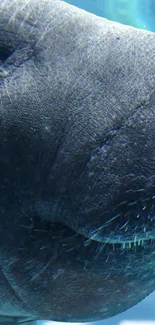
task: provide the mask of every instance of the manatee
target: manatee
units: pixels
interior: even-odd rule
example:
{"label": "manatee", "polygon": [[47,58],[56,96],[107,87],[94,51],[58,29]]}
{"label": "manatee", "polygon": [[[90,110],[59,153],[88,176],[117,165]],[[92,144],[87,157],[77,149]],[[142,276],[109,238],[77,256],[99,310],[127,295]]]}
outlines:
{"label": "manatee", "polygon": [[1,323],[12,324],[42,319],[71,322],[88,322],[108,318],[126,310],[140,301],[155,289],[155,34],[142,30],[112,22],[58,0],[0,0],[0,309]]}

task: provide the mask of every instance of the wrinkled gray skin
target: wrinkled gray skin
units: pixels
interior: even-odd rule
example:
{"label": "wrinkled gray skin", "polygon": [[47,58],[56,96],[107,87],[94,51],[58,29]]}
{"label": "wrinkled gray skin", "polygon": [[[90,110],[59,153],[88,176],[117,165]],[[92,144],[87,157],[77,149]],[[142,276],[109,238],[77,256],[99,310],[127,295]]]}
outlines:
{"label": "wrinkled gray skin", "polygon": [[6,321],[14,323],[34,319],[47,319],[61,321],[93,321],[110,317],[123,311],[136,304],[155,289],[155,34],[113,23],[57,0],[40,1],[36,0],[0,0],[0,307],[1,323]]}

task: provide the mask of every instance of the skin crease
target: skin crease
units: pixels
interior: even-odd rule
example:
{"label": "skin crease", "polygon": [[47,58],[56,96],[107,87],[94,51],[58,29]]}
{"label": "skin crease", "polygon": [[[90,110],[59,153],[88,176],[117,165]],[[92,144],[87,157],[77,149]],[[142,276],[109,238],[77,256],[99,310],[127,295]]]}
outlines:
{"label": "skin crease", "polygon": [[154,225],[155,199],[155,72],[154,64],[155,56],[155,34],[114,23],[57,0],[28,0],[0,0],[0,240],[0,307],[1,323],[15,323],[39,319],[76,322],[94,321],[110,317],[126,310],[140,301],[155,289],[155,229]]}

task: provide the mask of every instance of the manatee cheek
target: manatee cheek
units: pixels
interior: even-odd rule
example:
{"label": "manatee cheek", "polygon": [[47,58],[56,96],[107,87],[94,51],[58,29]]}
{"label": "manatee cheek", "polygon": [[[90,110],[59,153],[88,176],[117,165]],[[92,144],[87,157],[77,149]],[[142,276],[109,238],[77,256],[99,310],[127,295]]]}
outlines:
{"label": "manatee cheek", "polygon": [[[93,185],[91,193],[89,191],[89,196],[85,197],[85,201],[81,196],[81,202],[77,200],[76,205],[70,213],[70,222],[69,226],[79,233],[93,240],[96,240],[100,242],[119,243],[128,242],[138,242],[142,245],[144,241],[155,237],[154,220],[154,206],[155,200],[154,191],[155,177],[151,177],[147,179],[141,175],[136,177],[131,174],[125,179],[124,177],[124,183],[117,188],[117,184],[115,183],[116,187],[109,195],[110,198],[108,204],[101,203],[106,201],[106,194],[103,197],[101,193],[98,194],[96,190],[93,191]],[[110,188],[110,181],[107,187]],[[88,193],[87,189],[85,193]],[[106,188],[104,189],[106,193]]]}
{"label": "manatee cheek", "polygon": [[[89,172],[87,172],[87,179],[86,174],[79,177],[77,183],[74,183],[68,194],[58,199],[52,200],[48,202],[41,202],[40,207],[38,205],[38,214],[47,219],[53,218],[53,222],[60,223],[72,229],[78,234],[84,235],[88,244],[90,240],[115,244],[119,243],[122,245],[127,244],[129,247],[133,244],[143,245],[144,242],[155,238],[154,219],[155,195],[154,197],[155,176],[153,175],[147,178],[145,176],[131,173],[125,176],[120,179],[116,173],[104,175],[104,185],[102,179],[99,177],[101,169],[97,170],[94,166],[94,175],[89,176]],[[98,176],[98,182],[95,182],[96,176]]]}
{"label": "manatee cheek", "polygon": [[[145,241],[150,240],[155,238],[154,218],[155,200],[154,190],[155,186],[155,176],[138,174],[138,166],[136,174],[133,167],[125,161],[124,171],[117,163],[117,160],[107,160],[107,165],[103,170],[101,164],[103,160],[97,158],[99,163],[96,166],[95,158],[77,180],[72,183],[67,193],[63,193],[58,197],[46,201],[40,201],[37,207],[38,215],[46,219],[63,224],[72,229],[78,234],[85,236],[88,241],[92,240],[100,242],[113,243],[128,244],[129,246],[133,243],[143,245]],[[108,169],[112,170],[111,174]]]}
{"label": "manatee cheek", "polygon": [[154,97],[146,109],[140,108],[125,125],[116,132],[112,139],[111,138],[105,143],[92,152],[84,169],[78,177],[71,182],[68,189],[66,202],[67,202],[69,218],[64,218],[64,222],[69,226],[85,236],[94,240],[113,243],[134,242],[139,242],[141,245],[146,240],[155,238],[155,229],[154,225],[155,215],[155,178],[154,174],[155,166],[155,146],[154,141],[155,137],[154,118]]}

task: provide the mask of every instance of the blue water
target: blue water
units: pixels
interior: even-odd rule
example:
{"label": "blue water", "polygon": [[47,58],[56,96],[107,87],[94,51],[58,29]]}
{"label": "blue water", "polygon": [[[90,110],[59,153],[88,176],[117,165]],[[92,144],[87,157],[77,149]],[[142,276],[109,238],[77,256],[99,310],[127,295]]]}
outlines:
{"label": "blue water", "polygon": [[155,32],[155,0],[67,0],[65,1],[87,11],[114,21],[120,22],[120,23],[133,26],[139,28],[149,30]]}

